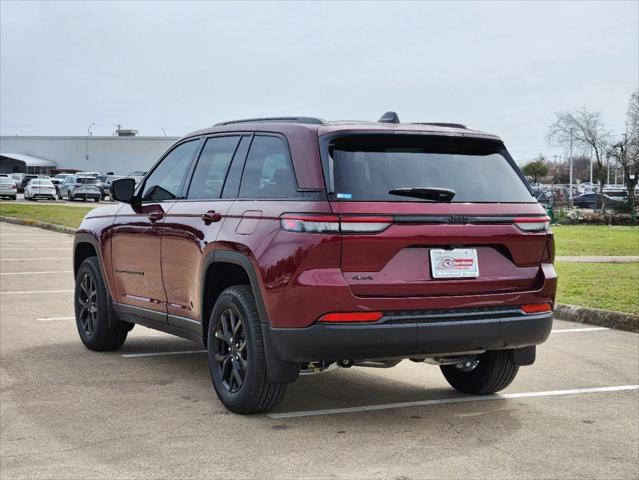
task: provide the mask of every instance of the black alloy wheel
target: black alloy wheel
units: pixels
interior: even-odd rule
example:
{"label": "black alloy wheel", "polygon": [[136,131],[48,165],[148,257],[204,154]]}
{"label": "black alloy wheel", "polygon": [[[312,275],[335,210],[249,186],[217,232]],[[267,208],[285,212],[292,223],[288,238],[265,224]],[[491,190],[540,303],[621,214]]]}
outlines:
{"label": "black alloy wheel", "polygon": [[76,325],[79,335],[83,343],[88,349],[96,351],[106,351],[115,350],[121,347],[125,341],[129,331],[134,325],[120,320],[113,309],[112,304],[106,285],[102,276],[98,260],[94,255],[85,259],[81,264],[76,275],[74,302]]}
{"label": "black alloy wheel", "polygon": [[220,321],[214,334],[214,343],[213,347],[214,355],[214,365],[218,370],[224,388],[231,393],[236,393],[242,386],[246,377],[248,361],[247,354],[247,340],[246,331],[243,320],[239,312],[232,308],[228,308],[221,313],[220,317]]}
{"label": "black alloy wheel", "polygon": [[77,295],[78,296],[77,300],[80,307],[79,318],[80,324],[83,331],[89,337],[93,336],[96,327],[98,308],[97,288],[94,280],[89,272],[85,272],[80,282],[80,288]]}
{"label": "black alloy wheel", "polygon": [[266,412],[278,405],[286,392],[287,383],[275,383],[268,379],[267,370],[265,344],[262,334],[260,317],[257,310],[257,305],[251,287],[247,285],[236,285],[227,288],[219,295],[211,311],[207,328],[207,345],[209,369],[214,389],[222,403],[233,413],[248,414]]}

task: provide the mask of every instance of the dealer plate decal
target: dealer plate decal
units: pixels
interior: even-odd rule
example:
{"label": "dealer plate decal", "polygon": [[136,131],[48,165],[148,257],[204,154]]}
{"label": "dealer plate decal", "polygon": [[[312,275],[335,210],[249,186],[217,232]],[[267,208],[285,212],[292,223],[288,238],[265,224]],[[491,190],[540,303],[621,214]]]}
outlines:
{"label": "dealer plate decal", "polygon": [[450,250],[438,249],[430,249],[430,258],[431,270],[433,278],[474,278],[479,276],[477,253],[476,249],[454,249]]}

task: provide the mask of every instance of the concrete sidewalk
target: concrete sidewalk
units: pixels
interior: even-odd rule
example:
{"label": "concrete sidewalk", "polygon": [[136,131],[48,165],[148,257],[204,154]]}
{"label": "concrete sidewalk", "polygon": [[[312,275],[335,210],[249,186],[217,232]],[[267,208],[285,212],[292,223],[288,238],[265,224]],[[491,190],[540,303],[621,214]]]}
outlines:
{"label": "concrete sidewalk", "polygon": [[639,256],[597,256],[593,255],[591,256],[556,256],[555,259],[557,261],[577,263],[630,263],[639,262]]}

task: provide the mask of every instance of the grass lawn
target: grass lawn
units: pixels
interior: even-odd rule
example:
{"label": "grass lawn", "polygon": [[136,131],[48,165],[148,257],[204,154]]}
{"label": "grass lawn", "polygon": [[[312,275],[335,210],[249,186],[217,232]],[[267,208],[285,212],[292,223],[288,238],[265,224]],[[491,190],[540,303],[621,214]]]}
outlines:
{"label": "grass lawn", "polygon": [[555,239],[556,255],[567,255],[571,256],[588,255],[639,255],[639,227],[625,226],[567,225],[557,225],[552,227]]}
{"label": "grass lawn", "polygon": [[616,264],[604,263],[569,263],[557,262],[555,266],[559,276],[559,281],[557,297],[557,302],[631,313],[639,315],[639,263]]}
{"label": "grass lawn", "polygon": [[75,207],[59,205],[34,205],[14,204],[2,202],[0,205],[0,216],[5,216],[45,222],[75,228],[77,228],[86,214],[95,207]]}

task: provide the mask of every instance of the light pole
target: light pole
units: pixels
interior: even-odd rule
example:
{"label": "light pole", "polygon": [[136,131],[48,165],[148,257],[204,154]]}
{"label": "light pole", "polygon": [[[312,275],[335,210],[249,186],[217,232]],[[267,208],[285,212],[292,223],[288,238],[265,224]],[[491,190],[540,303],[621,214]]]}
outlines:
{"label": "light pole", "polygon": [[86,159],[88,163],[89,157],[89,137],[91,134],[91,128],[96,124],[93,122],[88,126],[87,130],[86,147]]}
{"label": "light pole", "polygon": [[569,208],[572,208],[574,204],[573,199],[573,130],[571,127],[570,132],[570,138],[569,161],[569,203]]}
{"label": "light pole", "polygon": [[590,158],[590,181],[592,187],[593,181],[593,150],[591,147]]}

